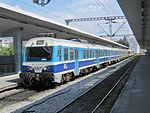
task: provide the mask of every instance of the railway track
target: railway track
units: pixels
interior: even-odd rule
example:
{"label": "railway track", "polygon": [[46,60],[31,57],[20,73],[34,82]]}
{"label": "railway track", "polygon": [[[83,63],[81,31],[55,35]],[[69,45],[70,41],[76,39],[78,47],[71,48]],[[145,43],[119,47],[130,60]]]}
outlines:
{"label": "railway track", "polygon": [[[35,90],[36,88],[31,89],[27,89],[20,86],[19,87],[17,86],[16,88],[12,89],[7,91],[7,90],[3,92],[1,92],[1,94],[3,93],[7,93],[7,95],[3,96],[0,95],[0,108],[2,108],[10,105],[24,101],[29,100],[29,96],[30,97],[37,94],[38,93],[42,91],[45,91],[45,89],[41,88],[37,90]],[[92,90],[92,88],[87,91],[87,92],[91,90]],[[69,102],[68,106],[70,104]],[[10,92],[12,93],[9,93]]]}
{"label": "railway track", "polygon": [[49,88],[46,88],[42,86],[39,88],[39,86],[37,87],[33,87],[31,88],[27,87],[27,88],[20,84],[20,85],[17,86],[12,88],[9,88],[0,92],[0,108],[2,108],[16,103],[24,101],[29,99],[29,97],[30,97],[37,94],[38,93],[39,93],[48,89]]}
{"label": "railway track", "polygon": [[129,75],[137,61],[138,61],[138,58],[136,58],[134,59],[119,70],[117,71],[106,79],[104,79],[101,83],[97,85],[93,88],[90,89],[86,92],[71,102],[69,103],[65,106],[58,110],[56,113],[109,113],[118,96],[125,84],[129,76]]}
{"label": "railway track", "polygon": [[29,97],[37,93],[35,92],[37,91],[34,91],[26,89],[16,89],[18,90],[15,89],[10,91],[12,92],[9,94],[5,94],[5,96],[0,97],[0,108],[4,108],[5,107],[13,104],[19,102],[27,100]]}

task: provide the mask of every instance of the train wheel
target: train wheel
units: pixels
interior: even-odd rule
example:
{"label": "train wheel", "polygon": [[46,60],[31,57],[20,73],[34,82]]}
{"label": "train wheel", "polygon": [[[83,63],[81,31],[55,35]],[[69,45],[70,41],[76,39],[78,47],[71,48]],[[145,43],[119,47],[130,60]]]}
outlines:
{"label": "train wheel", "polygon": [[70,74],[66,74],[65,78],[66,76],[66,82],[68,82],[72,79],[71,78]]}
{"label": "train wheel", "polygon": [[44,82],[46,87],[51,88],[55,88],[55,83],[51,81],[53,80],[49,79],[46,79],[45,82]]}
{"label": "train wheel", "polygon": [[62,84],[66,83],[66,79],[64,73],[61,78],[61,84]]}
{"label": "train wheel", "polygon": [[81,70],[80,71],[80,76],[84,76],[85,74],[85,70],[83,69]]}
{"label": "train wheel", "polygon": [[70,81],[71,80],[75,80],[75,76],[73,72],[69,74],[72,74],[70,75],[71,77]]}
{"label": "train wheel", "polygon": [[46,87],[50,87],[51,82],[47,79],[47,80],[44,81],[44,83]]}
{"label": "train wheel", "polygon": [[32,77],[28,77],[22,81],[23,85],[28,87],[32,85],[33,84],[33,80]]}

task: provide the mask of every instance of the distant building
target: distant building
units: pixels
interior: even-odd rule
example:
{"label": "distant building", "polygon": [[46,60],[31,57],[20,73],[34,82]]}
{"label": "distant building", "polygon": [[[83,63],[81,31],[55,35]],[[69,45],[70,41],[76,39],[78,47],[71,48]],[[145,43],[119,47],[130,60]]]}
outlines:
{"label": "distant building", "polygon": [[0,37],[0,46],[3,47],[8,47],[13,44],[13,38],[11,37],[4,37],[6,38]]}

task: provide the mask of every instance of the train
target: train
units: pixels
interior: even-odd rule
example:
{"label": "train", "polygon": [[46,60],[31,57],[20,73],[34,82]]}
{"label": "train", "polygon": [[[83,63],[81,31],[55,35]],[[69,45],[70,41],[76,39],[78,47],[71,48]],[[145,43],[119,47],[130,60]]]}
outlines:
{"label": "train", "polygon": [[50,85],[54,83],[64,83],[69,81],[77,77],[77,76],[86,74],[94,70],[96,70],[102,67],[102,66],[111,64],[115,62],[118,62],[131,56],[131,50],[127,49],[115,48],[89,43],[88,41],[84,41],[79,39],[74,39],[70,40],[54,38],[49,34],[47,35],[42,35],[31,39],[27,41],[24,47],[23,52],[23,61],[20,76],[21,79],[23,84],[27,86],[31,86],[35,83],[43,83],[46,85]]}

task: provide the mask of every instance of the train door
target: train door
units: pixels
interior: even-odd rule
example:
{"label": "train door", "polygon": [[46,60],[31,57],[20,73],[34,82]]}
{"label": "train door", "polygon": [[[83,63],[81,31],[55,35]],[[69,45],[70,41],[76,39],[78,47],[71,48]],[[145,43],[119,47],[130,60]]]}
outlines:
{"label": "train door", "polygon": [[99,50],[96,50],[96,60],[97,68],[99,68],[100,67],[99,62]]}
{"label": "train door", "polygon": [[102,50],[104,62],[106,62],[105,51],[104,49]]}
{"label": "train door", "polygon": [[75,52],[75,75],[79,75],[79,53],[76,47]]}

